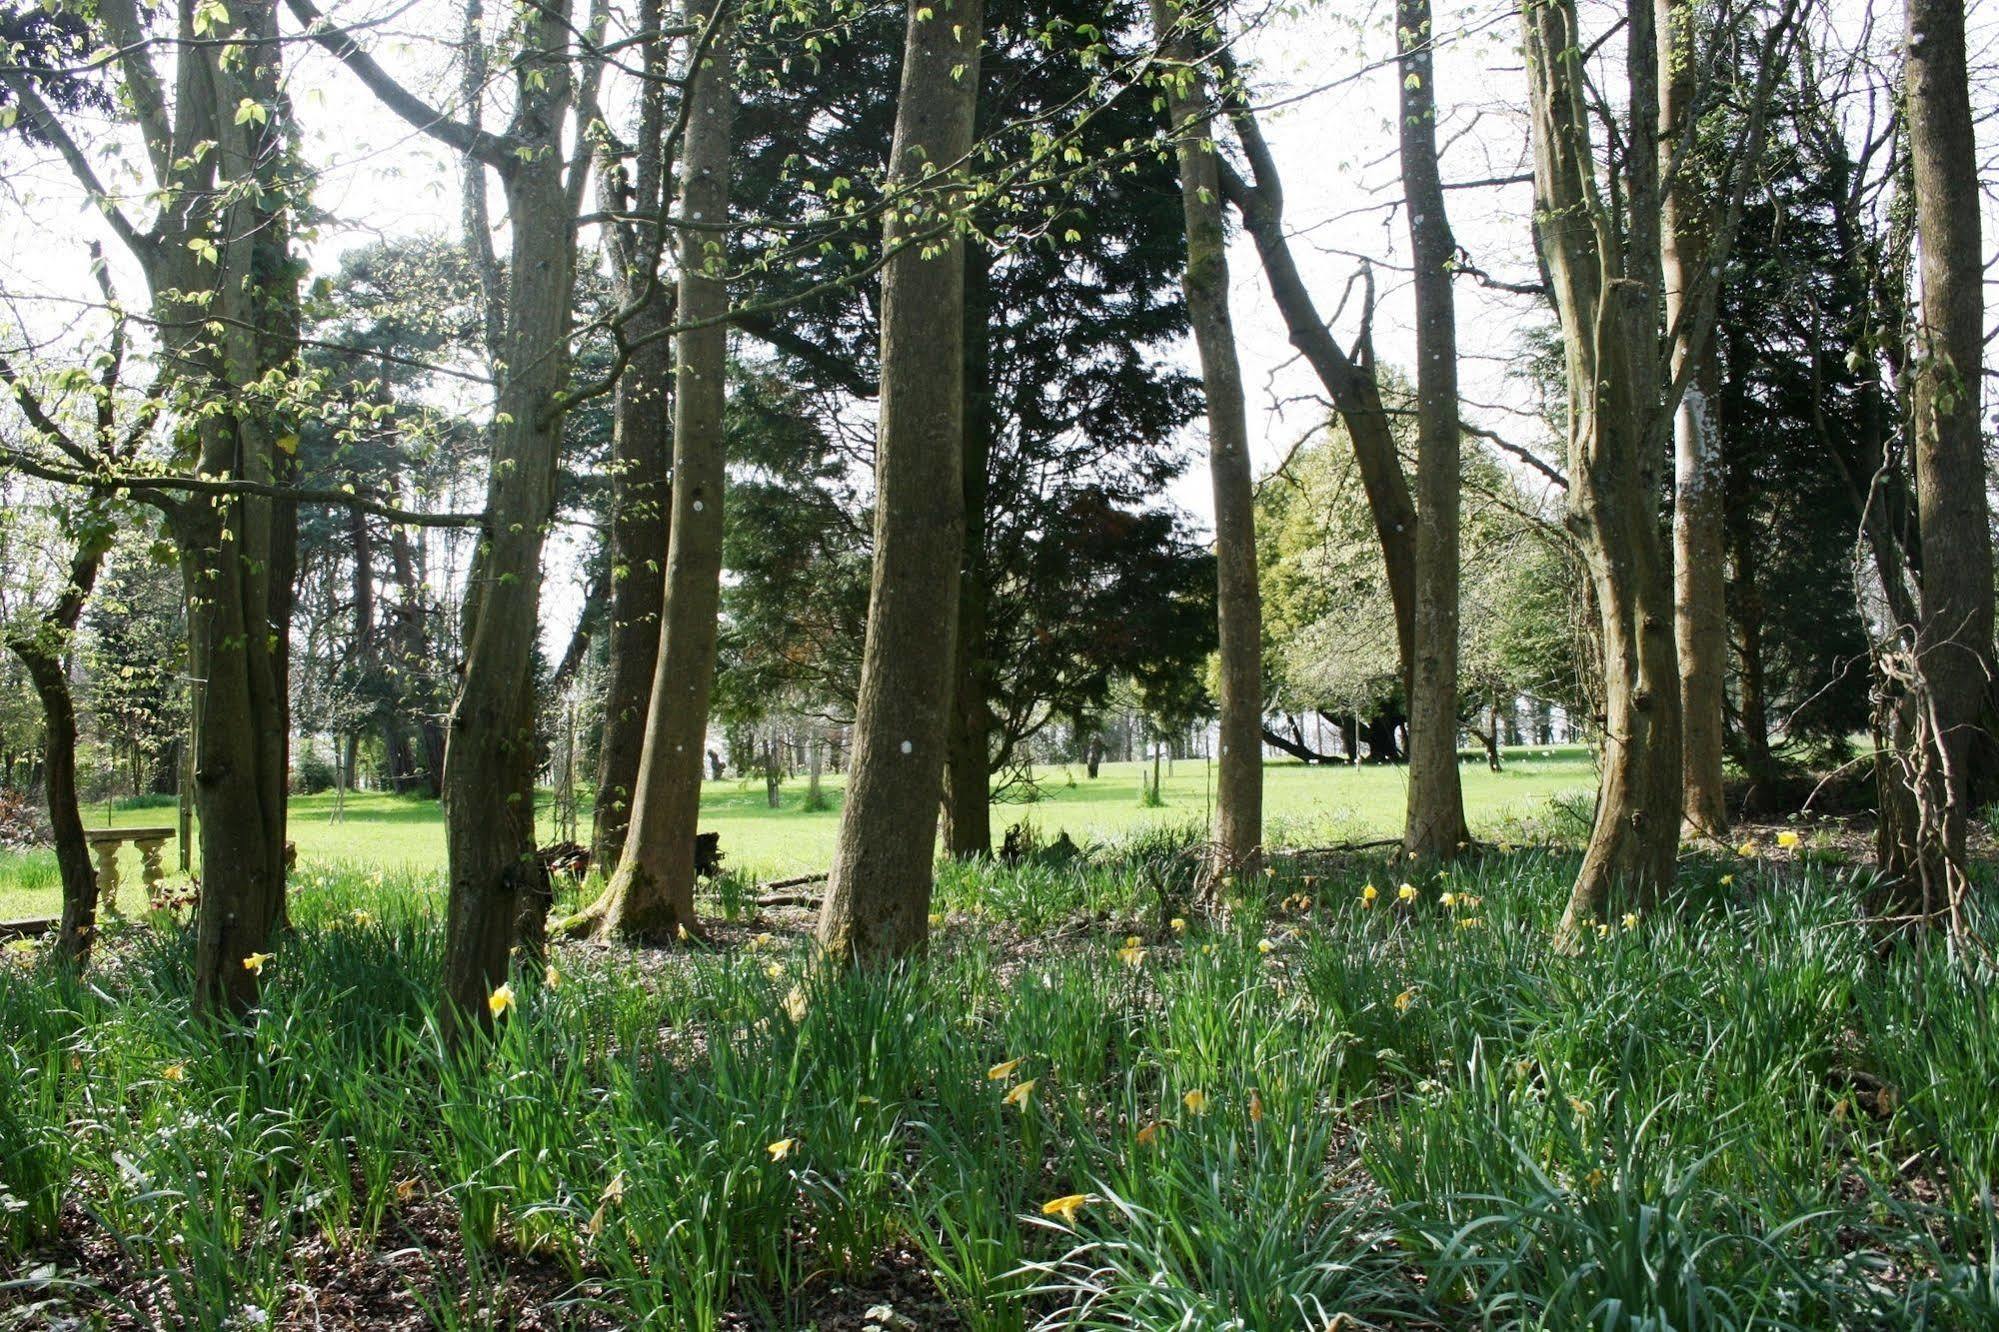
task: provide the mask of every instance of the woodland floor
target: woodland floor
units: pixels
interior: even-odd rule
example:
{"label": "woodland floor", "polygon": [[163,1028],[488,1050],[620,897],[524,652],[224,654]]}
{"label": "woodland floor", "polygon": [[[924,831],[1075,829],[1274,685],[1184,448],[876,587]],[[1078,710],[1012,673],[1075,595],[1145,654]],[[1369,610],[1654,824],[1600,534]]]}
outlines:
{"label": "woodland floor", "polygon": [[82,982],[20,954],[0,983],[0,1327],[948,1328],[1787,1327],[1999,1326],[1999,1034],[1990,961],[1882,938],[1861,919],[1860,835],[1831,824],[1747,829],[1740,852],[1689,855],[1676,901],[1616,922],[1574,954],[1551,946],[1572,853],[1488,843],[1448,873],[1409,880],[1385,856],[1283,857],[1271,877],[1234,886],[1224,919],[1187,921],[1185,840],[1154,834],[1071,859],[943,869],[931,957],[902,973],[824,981],[806,968],[811,912],[717,895],[708,939],[674,951],[568,944],[519,974],[494,1036],[451,1052],[434,1035],[438,902],[430,873],[303,867],[254,1026],[222,1036],[187,1021],[187,941],[179,929],[125,928]]}

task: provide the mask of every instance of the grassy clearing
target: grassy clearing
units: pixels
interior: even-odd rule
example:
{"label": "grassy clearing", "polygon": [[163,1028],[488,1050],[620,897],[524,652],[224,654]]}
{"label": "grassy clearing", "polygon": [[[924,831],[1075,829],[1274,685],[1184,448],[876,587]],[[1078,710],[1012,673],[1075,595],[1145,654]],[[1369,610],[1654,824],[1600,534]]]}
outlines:
{"label": "grassy clearing", "polygon": [[[1029,821],[1048,839],[1065,830],[1079,842],[1109,840],[1148,828],[1206,825],[1212,779],[1204,761],[1179,762],[1162,782],[1164,803],[1153,809],[1139,804],[1140,764],[1105,764],[1093,782],[1080,767],[1037,769],[1032,801],[1025,786],[1006,792],[994,812],[996,837],[1014,822]],[[778,810],[768,808],[762,782],[732,778],[704,785],[702,827],[719,832],[730,868],[768,878],[815,871],[830,863],[843,784],[838,776],[826,780],[827,809],[807,811],[802,779],[786,784]],[[443,818],[437,804],[376,793],[349,795],[343,819],[335,821],[330,793],[292,799],[290,829],[303,861],[340,862],[395,871],[440,869],[444,858]],[[1272,763],[1266,770],[1266,811],[1273,838],[1297,843],[1395,835],[1401,829],[1406,776],[1400,767],[1309,768],[1293,763]],[[1463,769],[1468,816],[1477,832],[1491,835],[1544,809],[1550,798],[1587,796],[1594,779],[1586,749],[1573,747],[1509,750],[1505,772],[1494,774],[1479,765]],[[0,852],[0,919],[54,914],[60,898],[53,858],[45,852]],[[86,810],[89,827],[171,825],[176,817],[171,803]],[[138,856],[128,847],[122,861],[131,904],[137,906]],[[556,836],[544,807],[544,839]]]}
{"label": "grassy clearing", "polygon": [[[1999,1320],[1999,1044],[1989,967],[1932,950],[1880,949],[1853,917],[1857,884],[1831,853],[1687,866],[1677,909],[1621,924],[1572,957],[1548,946],[1572,859],[1498,852],[1400,895],[1390,866],[1363,862],[1240,885],[1227,926],[1182,925],[1186,862],[1157,834],[1080,861],[946,869],[933,956],[914,969],[829,983],[807,975],[803,919],[722,921],[714,948],[662,954],[578,949],[521,971],[495,1037],[454,1053],[439,1045],[429,1001],[442,947],[428,874],[306,870],[253,1028],[221,1037],[187,1022],[188,940],[135,928],[87,984],[35,967],[0,974],[0,1254],[23,1283],[0,1297],[60,1316],[206,1328],[314,1324],[365,1296],[370,1318],[451,1327],[823,1327],[882,1303],[919,1328],[1278,1328],[1392,1325],[1569,1329],[1991,1327]],[[786,1017],[785,998],[803,985],[803,1020]]]}

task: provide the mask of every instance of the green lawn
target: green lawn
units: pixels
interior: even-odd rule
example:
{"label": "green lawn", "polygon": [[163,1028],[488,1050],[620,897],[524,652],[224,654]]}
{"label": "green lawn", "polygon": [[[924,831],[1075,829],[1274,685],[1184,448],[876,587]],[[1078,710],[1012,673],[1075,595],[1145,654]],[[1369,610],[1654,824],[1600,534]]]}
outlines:
{"label": "green lawn", "polygon": [[[1021,787],[1002,794],[992,816],[996,843],[1010,825],[1027,820],[1046,839],[1065,831],[1078,842],[1104,841],[1146,826],[1206,823],[1213,776],[1206,761],[1179,761],[1162,781],[1163,804],[1149,808],[1140,803],[1141,764],[1106,763],[1092,781],[1080,766],[1037,768],[1035,800]],[[761,780],[726,779],[705,784],[703,829],[719,832],[728,867],[768,878],[822,870],[831,859],[842,781],[830,776],[825,785],[828,809],[807,811],[803,778],[785,784],[780,809],[768,809]],[[1272,762],[1266,770],[1266,825],[1272,842],[1298,845],[1395,835],[1401,827],[1407,771],[1396,767],[1315,768]],[[436,803],[374,793],[348,795],[344,817],[336,820],[332,795],[297,797],[291,804],[291,834],[302,860],[335,861],[394,868],[440,869],[444,858],[443,819]],[[1463,768],[1468,817],[1475,832],[1491,837],[1543,810],[1549,797],[1587,795],[1595,781],[1587,751],[1577,746],[1509,750],[1504,771],[1495,775],[1480,765]],[[53,857],[44,852],[0,852],[0,919],[53,914],[59,897]],[[176,811],[170,806],[86,810],[89,827],[172,825]],[[137,906],[138,854],[125,849],[125,902]],[[556,836],[544,801],[544,841]],[[589,840],[586,800],[581,840]],[[177,851],[168,849],[169,866],[177,865]]]}

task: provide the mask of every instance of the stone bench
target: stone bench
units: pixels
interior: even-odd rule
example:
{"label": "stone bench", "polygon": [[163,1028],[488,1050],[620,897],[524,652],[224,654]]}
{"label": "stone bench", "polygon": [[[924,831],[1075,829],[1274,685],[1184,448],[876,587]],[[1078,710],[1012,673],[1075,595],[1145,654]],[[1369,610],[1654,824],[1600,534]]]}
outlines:
{"label": "stone bench", "polygon": [[172,827],[138,827],[134,828],[86,829],[85,838],[96,860],[98,888],[102,907],[112,915],[121,915],[117,901],[120,878],[117,858],[120,847],[128,842],[136,845],[142,857],[142,879],[149,903],[156,887],[163,877],[162,849],[176,835]]}

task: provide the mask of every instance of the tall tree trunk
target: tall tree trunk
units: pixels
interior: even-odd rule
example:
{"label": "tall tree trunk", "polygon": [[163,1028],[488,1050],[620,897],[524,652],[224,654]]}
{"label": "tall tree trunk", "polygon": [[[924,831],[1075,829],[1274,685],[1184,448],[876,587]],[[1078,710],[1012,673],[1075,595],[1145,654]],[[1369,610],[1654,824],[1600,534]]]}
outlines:
{"label": "tall tree trunk", "polygon": [[[694,892],[703,759],[715,662],[722,559],[725,449],[727,255],[715,231],[691,226],[680,236],[678,318],[696,325],[676,335],[672,506],[660,640],[630,825],[622,855],[604,893],[599,933],[665,941],[695,930]],[[684,220],[720,220],[728,215],[732,95],[728,13],[725,0],[713,0],[704,22],[719,26],[698,69],[689,70],[689,100],[678,213]]]}
{"label": "tall tree trunk", "polygon": [[1699,153],[1687,153],[1675,163],[1678,142],[1693,131],[1697,49],[1695,7],[1687,0],[1655,0],[1660,73],[1660,140],[1662,275],[1672,374],[1683,374],[1689,357],[1698,356],[1674,416],[1675,469],[1673,542],[1675,621],[1682,714],[1683,824],[1688,835],[1724,839],[1728,825],[1723,779],[1726,652],[1725,558],[1716,361],[1710,338],[1696,345],[1689,315],[1689,295],[1710,258],[1709,225],[1715,183],[1698,171]]}
{"label": "tall tree trunk", "polygon": [[991,441],[989,254],[975,243],[966,256],[964,458],[963,488],[966,528],[960,575],[959,609],[944,786],[944,843],[948,854],[958,858],[986,857],[991,852],[989,713],[988,709],[986,512]]}
{"label": "tall tree trunk", "polygon": [[11,634],[7,643],[26,668],[43,712],[44,731],[42,780],[49,814],[52,841],[61,880],[62,908],[55,955],[66,962],[80,963],[86,960],[95,938],[98,884],[80,810],[76,782],[76,715],[64,659],[81,612],[94,584],[110,540],[108,527],[100,536],[86,537],[71,562],[65,589],[54,606],[45,614]]}
{"label": "tall tree trunk", "polygon": [[573,89],[566,58],[570,39],[568,5],[555,2],[524,19],[513,136],[524,146],[501,171],[512,229],[501,381],[481,545],[464,610],[467,646],[460,689],[450,715],[443,780],[449,884],[443,985],[449,1023],[486,1022],[488,996],[506,976],[522,898],[539,898],[546,875],[537,854],[531,794],[534,749],[532,666],[538,631],[543,545],[551,516],[563,425],[559,394],[568,384],[570,327],[575,265],[574,205],[565,186],[561,134]]}
{"label": "tall tree trunk", "polygon": [[1931,857],[1940,860],[1945,882],[1938,884],[1933,869],[1896,854],[1884,868],[1905,880],[1904,904],[1931,913],[1954,907],[1963,884],[1966,830],[1978,768],[1989,764],[1990,737],[1979,734],[1993,682],[1993,561],[1980,421],[1983,339],[1982,264],[1976,143],[1968,94],[1963,0],[1907,0],[1907,111],[1921,282],[1914,385],[1914,459],[1922,564],[1918,577],[1919,615],[1915,638],[1916,693],[1911,710],[1930,752],[1908,764],[1918,775],[1914,788]]}
{"label": "tall tree trunk", "polygon": [[1753,784],[1771,782],[1778,774],[1770,740],[1767,679],[1763,639],[1764,600],[1754,546],[1748,532],[1740,532],[1733,541],[1734,605],[1739,702],[1738,727],[1742,766]]}
{"label": "tall tree trunk", "polygon": [[1447,217],[1437,157],[1432,18],[1429,0],[1399,0],[1397,20],[1400,79],[1400,152],[1410,234],[1417,321],[1417,508],[1414,652],[1409,681],[1409,770],[1404,847],[1412,858],[1429,861],[1452,858],[1468,838],[1457,757],[1460,606],[1459,536],[1461,444],[1457,375],[1457,350],[1452,273],[1456,248]]}
{"label": "tall tree trunk", "polygon": [[[983,24],[983,0],[947,0],[934,6],[909,3],[890,177],[891,190],[910,192],[908,206],[892,210],[884,241],[894,251],[883,274],[880,426],[877,443],[873,571],[848,783],[817,937],[835,967],[886,959],[922,949],[927,935],[964,534],[964,250],[950,219],[963,200],[951,183],[916,192],[930,172],[957,173],[972,144]],[[942,225],[934,239],[911,240]]]}
{"label": "tall tree trunk", "polygon": [[1209,429],[1209,451],[1215,513],[1219,624],[1219,729],[1213,871],[1249,872],[1259,865],[1262,839],[1261,688],[1260,606],[1254,528],[1254,492],[1244,395],[1228,300],[1228,282],[1218,157],[1212,134],[1213,105],[1178,0],[1152,0],[1152,15],[1166,62],[1166,102],[1176,137],[1187,242],[1184,288],[1201,367]]}
{"label": "tall tree trunk", "polygon": [[1681,822],[1679,674],[1673,632],[1671,569],[1657,518],[1663,431],[1656,359],[1657,319],[1656,60],[1651,0],[1634,0],[1628,12],[1631,105],[1635,107],[1624,179],[1629,231],[1617,233],[1597,192],[1573,0],[1543,0],[1522,10],[1532,109],[1537,236],[1563,332],[1569,389],[1567,523],[1588,569],[1600,619],[1605,699],[1604,748],[1595,823],[1561,926],[1570,940],[1610,909],[1614,893],[1648,904],[1671,884]]}
{"label": "tall tree trunk", "polygon": [[612,587],[607,636],[608,658],[592,832],[592,864],[614,868],[622,855],[631,816],[660,641],[667,552],[671,436],[667,411],[672,367],[672,342],[658,334],[664,323],[664,300],[648,302],[633,321],[633,337],[640,339],[618,382],[614,402],[611,540]]}

